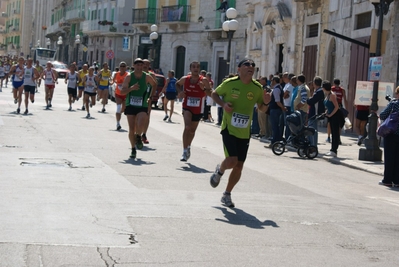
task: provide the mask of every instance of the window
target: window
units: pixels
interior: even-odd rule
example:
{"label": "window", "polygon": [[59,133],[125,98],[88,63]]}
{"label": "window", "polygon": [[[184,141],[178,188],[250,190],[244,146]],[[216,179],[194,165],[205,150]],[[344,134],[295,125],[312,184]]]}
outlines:
{"label": "window", "polygon": [[370,12],[372,11],[356,15],[356,21],[355,28],[356,30],[359,29],[367,28],[371,26],[371,22],[372,12]]}
{"label": "window", "polygon": [[106,20],[107,18],[107,11],[104,7],[103,14],[103,19]]}
{"label": "window", "polygon": [[114,14],[115,10],[116,9],[112,8],[111,13],[111,21],[114,21]]}
{"label": "window", "polygon": [[319,25],[317,24],[311,24],[313,25],[308,25],[308,36],[306,37],[310,38],[317,37],[319,32]]}

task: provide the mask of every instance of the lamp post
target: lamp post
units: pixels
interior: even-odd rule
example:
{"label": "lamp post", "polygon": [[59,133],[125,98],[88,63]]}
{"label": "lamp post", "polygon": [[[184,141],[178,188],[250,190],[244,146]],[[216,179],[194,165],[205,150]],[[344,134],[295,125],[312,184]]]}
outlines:
{"label": "lamp post", "polygon": [[81,42],[80,37],[80,36],[78,33],[75,37],[76,51],[75,63],[78,64],[78,60],[79,46]]}
{"label": "lamp post", "polygon": [[227,76],[230,72],[231,66],[230,68],[231,46],[231,41],[233,37],[234,33],[238,28],[239,24],[238,23],[235,19],[237,16],[237,10],[233,8],[229,8],[226,12],[226,15],[228,20],[223,23],[222,27],[225,32],[227,32],[228,41],[227,60],[226,58],[227,69],[226,74]]}
{"label": "lamp post", "polygon": [[41,47],[40,46],[40,40],[37,40],[36,47],[37,48]]}
{"label": "lamp post", "polygon": [[155,48],[155,43],[158,38],[158,32],[157,34],[158,29],[157,25],[153,24],[151,27],[152,34],[151,32],[150,37],[150,38],[152,42],[151,60],[152,62],[153,60],[153,66],[151,67],[155,68],[154,63],[155,65],[155,55],[156,57]]}
{"label": "lamp post", "polygon": [[46,38],[46,43],[47,49],[49,49],[51,42],[52,41],[48,38]]}
{"label": "lamp post", "polygon": [[62,61],[61,56],[61,53],[62,55],[61,50],[63,42],[63,40],[62,36],[59,36],[58,39],[57,44],[59,47],[59,61],[63,62]]}
{"label": "lamp post", "polygon": [[[382,161],[382,152],[380,148],[376,133],[378,121],[378,117],[376,113],[378,109],[378,95],[379,81],[374,81],[373,88],[372,98],[372,102],[370,108],[372,112],[369,116],[369,124],[368,135],[364,142],[366,147],[359,150],[359,160],[372,161]],[[376,57],[380,57],[381,55],[382,35],[383,27],[383,16],[387,14],[389,10],[389,6],[394,0],[370,0],[374,6],[376,15],[379,19],[377,35],[376,53],[375,54]]]}

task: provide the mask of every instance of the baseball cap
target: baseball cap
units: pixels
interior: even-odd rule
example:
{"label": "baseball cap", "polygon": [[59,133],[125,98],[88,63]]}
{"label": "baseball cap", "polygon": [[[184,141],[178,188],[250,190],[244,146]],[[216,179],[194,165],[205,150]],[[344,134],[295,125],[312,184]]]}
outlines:
{"label": "baseball cap", "polygon": [[243,63],[250,61],[251,63],[255,62],[251,59],[246,58],[242,60],[238,63],[238,67],[241,67]]}
{"label": "baseball cap", "polygon": [[137,58],[134,60],[134,64],[140,63],[144,63],[142,59],[141,58]]}

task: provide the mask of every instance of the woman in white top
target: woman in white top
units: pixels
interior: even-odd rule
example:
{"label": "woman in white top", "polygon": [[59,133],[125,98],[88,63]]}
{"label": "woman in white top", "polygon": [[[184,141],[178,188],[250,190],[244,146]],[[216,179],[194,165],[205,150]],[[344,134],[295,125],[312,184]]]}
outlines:
{"label": "woman in white top", "polygon": [[87,114],[86,118],[90,118],[89,106],[95,105],[97,88],[98,81],[98,77],[94,74],[94,67],[90,67],[87,75],[85,75],[83,79],[84,89],[84,102],[87,113]]}
{"label": "woman in white top", "polygon": [[18,64],[13,66],[10,71],[12,75],[12,83],[13,89],[14,103],[19,105],[16,112],[19,114],[20,112],[20,108],[22,100],[23,89],[24,69],[24,65],[25,59],[21,56],[18,60]]}
{"label": "woman in white top", "polygon": [[45,101],[47,104],[46,109],[48,109],[52,107],[51,101],[52,101],[55,85],[55,83],[59,83],[57,81],[58,77],[57,72],[51,67],[53,66],[51,62],[47,62],[46,67],[41,76],[41,77],[44,81],[45,89]]}

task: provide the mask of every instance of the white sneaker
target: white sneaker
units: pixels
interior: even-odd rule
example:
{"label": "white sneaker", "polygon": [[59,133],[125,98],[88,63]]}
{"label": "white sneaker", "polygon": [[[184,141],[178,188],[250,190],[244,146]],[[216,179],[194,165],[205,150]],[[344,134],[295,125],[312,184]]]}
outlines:
{"label": "white sneaker", "polygon": [[220,180],[222,176],[222,175],[219,174],[220,167],[219,163],[216,167],[215,172],[211,175],[210,179],[210,183],[213,188],[216,188],[220,182]]}
{"label": "white sneaker", "polygon": [[221,202],[226,206],[232,208],[236,207],[234,206],[236,205],[232,202],[231,195],[223,194],[222,199],[221,197]]}
{"label": "white sneaker", "polygon": [[329,152],[324,155],[326,156],[337,157],[337,154],[335,152],[331,151],[329,151]]}
{"label": "white sneaker", "polygon": [[190,158],[191,154],[191,149],[189,146],[187,149],[187,160]]}
{"label": "white sneaker", "polygon": [[188,152],[183,152],[183,154],[180,160],[180,161],[184,161],[184,162],[188,160],[187,153]]}

